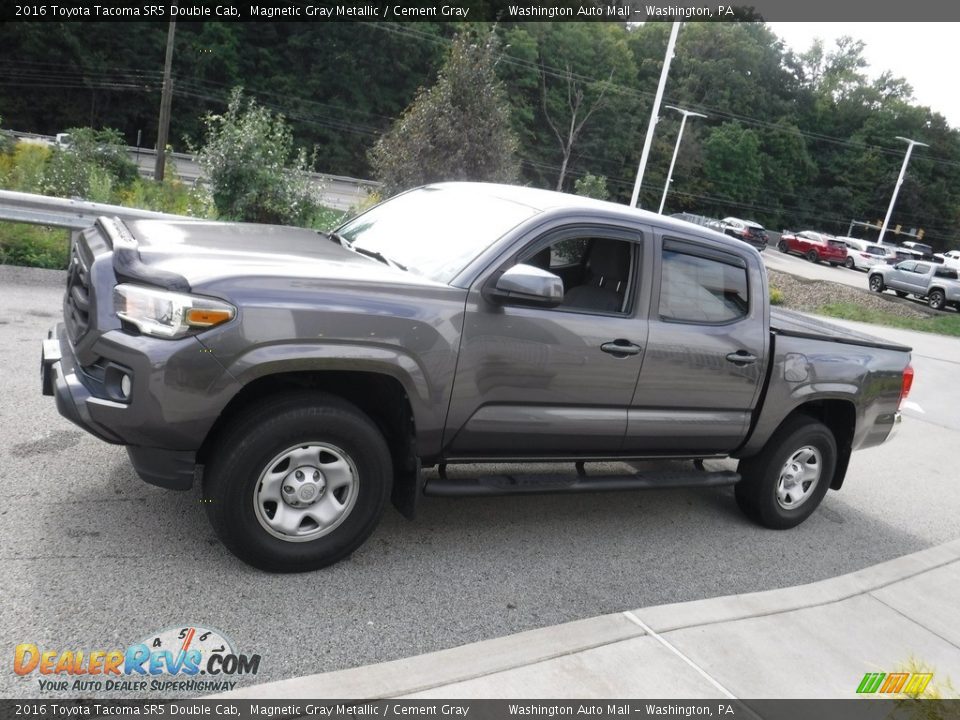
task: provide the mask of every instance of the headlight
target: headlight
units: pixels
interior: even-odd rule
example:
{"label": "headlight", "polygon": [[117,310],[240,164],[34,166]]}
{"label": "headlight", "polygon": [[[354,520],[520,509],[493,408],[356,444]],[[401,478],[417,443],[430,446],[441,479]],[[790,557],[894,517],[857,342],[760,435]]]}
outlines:
{"label": "headlight", "polygon": [[236,314],[235,308],[223,301],[130,284],[122,284],[115,287],[113,295],[115,311],[119,318],[134,325],[143,333],[164,338],[180,338],[192,332],[209,328],[231,320]]}

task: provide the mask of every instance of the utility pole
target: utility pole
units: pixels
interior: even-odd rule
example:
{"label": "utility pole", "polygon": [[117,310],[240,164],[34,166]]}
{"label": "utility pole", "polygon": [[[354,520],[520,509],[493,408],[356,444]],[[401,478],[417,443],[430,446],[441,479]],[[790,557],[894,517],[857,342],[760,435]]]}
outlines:
{"label": "utility pole", "polygon": [[175,31],[175,21],[170,20],[169,25],[164,70],[160,115],[157,141],[154,177],[155,181],[163,181],[165,170],[165,152],[168,138],[172,100],[172,78],[171,74]]}
{"label": "utility pole", "polygon": [[907,142],[908,146],[889,206],[878,238],[878,244],[882,244],[897,197],[905,176],[905,172],[914,146],[929,147],[929,145],[924,143],[903,137],[897,136],[896,139]]}
{"label": "utility pole", "polygon": [[682,138],[687,118],[691,116],[706,118],[708,115],[682,109],[678,107],[668,105],[667,108],[680,112],[683,116],[670,165],[658,213],[662,215],[669,189],[675,164]]}
{"label": "utility pole", "polygon": [[668,43],[657,91],[655,97],[635,183],[630,203],[630,207],[637,207],[641,185],[652,142],[655,126],[658,121],[659,110],[671,62],[673,57],[677,36],[681,25],[681,21],[674,21]]}

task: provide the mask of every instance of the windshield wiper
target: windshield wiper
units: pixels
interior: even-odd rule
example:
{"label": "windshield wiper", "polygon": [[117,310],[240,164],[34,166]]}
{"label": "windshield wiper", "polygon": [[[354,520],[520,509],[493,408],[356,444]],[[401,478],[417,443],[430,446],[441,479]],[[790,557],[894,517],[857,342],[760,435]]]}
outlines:
{"label": "windshield wiper", "polygon": [[396,261],[389,258],[377,251],[348,244],[347,247],[355,252],[359,253],[377,260],[391,267],[397,268],[403,271],[407,271],[408,268]]}

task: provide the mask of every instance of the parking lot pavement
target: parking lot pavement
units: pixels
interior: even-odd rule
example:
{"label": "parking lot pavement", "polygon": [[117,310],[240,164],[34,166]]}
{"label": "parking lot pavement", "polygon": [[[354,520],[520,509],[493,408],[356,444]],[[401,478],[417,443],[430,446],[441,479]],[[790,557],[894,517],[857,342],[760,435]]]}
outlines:
{"label": "parking lot pavement", "polygon": [[848,269],[842,266],[835,267],[825,263],[812,263],[801,257],[780,252],[771,244],[761,255],[765,265],[769,269],[792,274],[806,279],[827,281],[841,283],[864,290],[868,290],[867,273],[863,271]]}
{"label": "parking lot pavement", "polygon": [[[960,429],[938,418],[960,399],[956,382],[940,383],[937,366],[944,348],[933,335],[914,341],[917,378],[913,398],[924,412],[911,415],[894,441],[855,455],[843,491],[829,494],[820,509],[798,529],[780,533],[756,527],[740,516],[729,489],[675,490],[567,496],[455,499],[425,498],[418,521],[409,524],[390,508],[372,538],[351,558],[326,570],[301,575],[269,576],[239,563],[217,542],[206,521],[197,492],[174,493],[147,486],[136,478],[122,449],[99,442],[58,416],[52,400],[39,394],[39,341],[58,319],[62,292],[58,275],[0,268],[0,358],[4,387],[0,411],[0,473],[6,500],[0,512],[0,649],[30,641],[50,648],[123,647],[163,628],[192,622],[222,630],[242,652],[263,655],[258,682],[360,666],[638,607],[778,588],[825,579],[956,538],[960,504],[948,451],[960,442]],[[36,680],[0,672],[0,696],[39,696]]]}

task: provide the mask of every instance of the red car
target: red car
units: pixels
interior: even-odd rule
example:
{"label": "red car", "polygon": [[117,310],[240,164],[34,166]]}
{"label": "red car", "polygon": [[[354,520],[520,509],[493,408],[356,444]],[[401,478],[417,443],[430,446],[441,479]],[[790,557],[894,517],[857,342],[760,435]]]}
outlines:
{"label": "red car", "polygon": [[801,255],[810,261],[816,263],[824,260],[833,266],[842,265],[846,261],[847,251],[845,243],[828,234],[811,231],[804,231],[797,233],[783,232],[777,248],[782,252]]}

